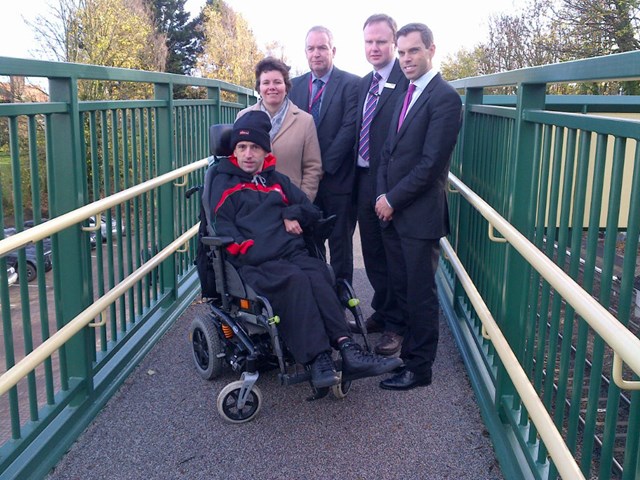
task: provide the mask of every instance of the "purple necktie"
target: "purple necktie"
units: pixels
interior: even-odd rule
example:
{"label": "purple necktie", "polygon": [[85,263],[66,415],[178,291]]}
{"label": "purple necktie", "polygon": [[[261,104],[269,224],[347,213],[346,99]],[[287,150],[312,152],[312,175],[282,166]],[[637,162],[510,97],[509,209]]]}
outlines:
{"label": "purple necktie", "polygon": [[379,82],[382,78],[379,73],[376,72],[373,77],[370,88],[368,93],[368,97],[364,111],[359,143],[359,154],[360,156],[368,166],[369,162],[369,129],[378,100],[379,96],[378,89],[379,91]]}
{"label": "purple necktie", "polygon": [[405,117],[412,98],[414,92],[416,88],[416,84],[410,83],[406,94],[401,112],[399,117],[398,126],[397,130],[399,131],[401,127]]}

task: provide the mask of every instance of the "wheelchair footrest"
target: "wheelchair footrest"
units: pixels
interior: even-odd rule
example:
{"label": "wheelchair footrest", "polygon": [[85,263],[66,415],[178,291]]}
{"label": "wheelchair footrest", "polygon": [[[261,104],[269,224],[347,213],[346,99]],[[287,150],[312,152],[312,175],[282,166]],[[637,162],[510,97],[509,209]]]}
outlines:
{"label": "wheelchair footrest", "polygon": [[282,373],[278,374],[281,385],[292,385],[310,381],[311,375],[309,371],[306,370],[302,371],[303,370],[292,373]]}

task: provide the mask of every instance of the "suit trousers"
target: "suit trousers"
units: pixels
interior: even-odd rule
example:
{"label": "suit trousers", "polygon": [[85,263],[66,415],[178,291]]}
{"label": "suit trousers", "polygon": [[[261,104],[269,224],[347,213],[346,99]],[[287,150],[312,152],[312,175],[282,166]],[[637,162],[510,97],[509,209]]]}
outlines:
{"label": "suit trousers", "polygon": [[254,289],[258,294],[267,298],[272,306],[274,313],[280,317],[278,332],[297,363],[308,364],[322,351],[330,351],[332,346],[337,347],[337,339],[350,336],[343,309],[333,285],[331,275],[326,263],[305,253],[301,253],[286,259],[271,260],[258,266],[241,266],[239,272],[244,281]]}
{"label": "suit trousers", "polygon": [[439,304],[435,276],[439,260],[439,240],[410,238],[399,235],[392,221],[383,230],[383,237],[388,255],[389,269],[393,291],[405,315],[407,329],[404,337],[400,356],[409,370],[419,375],[428,375],[435,360],[439,335]]}
{"label": "suit trousers", "polygon": [[333,268],[336,278],[341,278],[347,280],[351,285],[353,281],[353,241],[355,210],[351,193],[342,194],[322,191],[322,182],[314,203],[323,211],[324,216],[336,215],[337,217],[335,225],[328,239],[329,252],[329,257],[330,263]]}
{"label": "suit trousers", "polygon": [[403,315],[396,298],[391,292],[390,279],[380,222],[375,212],[376,176],[372,175],[369,168],[358,167],[356,175],[357,182],[356,186],[357,198],[357,218],[361,242],[362,252],[367,277],[373,289],[374,293],[371,305],[374,310],[373,319],[384,326],[385,331],[391,331],[399,335],[404,335],[404,324]]}

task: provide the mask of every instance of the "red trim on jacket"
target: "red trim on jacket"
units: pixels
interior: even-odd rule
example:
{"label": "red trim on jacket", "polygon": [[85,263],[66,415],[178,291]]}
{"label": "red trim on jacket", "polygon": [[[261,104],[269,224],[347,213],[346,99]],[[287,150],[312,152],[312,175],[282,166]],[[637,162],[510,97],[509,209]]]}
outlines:
{"label": "red trim on jacket", "polygon": [[237,192],[244,190],[253,190],[258,192],[269,193],[273,191],[280,194],[285,204],[288,205],[289,203],[288,199],[284,193],[280,184],[275,184],[270,186],[266,186],[257,185],[253,183],[249,182],[240,183],[233,187],[224,191],[222,195],[220,200],[214,209],[214,213],[217,213],[218,209],[222,206],[229,196]]}

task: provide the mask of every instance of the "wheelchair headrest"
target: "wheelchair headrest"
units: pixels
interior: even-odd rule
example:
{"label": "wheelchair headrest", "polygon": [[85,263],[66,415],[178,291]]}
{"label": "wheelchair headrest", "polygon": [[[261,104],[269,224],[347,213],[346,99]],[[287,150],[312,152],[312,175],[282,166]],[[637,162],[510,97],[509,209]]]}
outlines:
{"label": "wheelchair headrest", "polygon": [[230,139],[233,127],[233,124],[216,124],[209,127],[209,137],[210,155],[223,157],[230,156],[233,151],[230,144]]}

